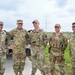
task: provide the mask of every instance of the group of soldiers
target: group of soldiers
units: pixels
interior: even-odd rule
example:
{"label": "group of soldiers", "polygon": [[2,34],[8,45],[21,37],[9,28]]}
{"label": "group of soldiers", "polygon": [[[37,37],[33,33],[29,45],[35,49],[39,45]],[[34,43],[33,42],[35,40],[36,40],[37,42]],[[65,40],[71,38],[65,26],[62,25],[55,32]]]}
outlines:
{"label": "group of soldiers", "polygon": [[[50,58],[49,56],[50,66],[50,71],[51,75],[56,75],[55,68],[55,64],[56,60],[60,69],[60,75],[65,75],[65,71],[64,67],[65,65],[64,52],[68,45],[68,41],[66,37],[63,35],[64,34],[60,32],[61,27],[60,24],[55,24],[54,29],[55,27],[55,32],[48,38],[46,33],[42,30],[44,29],[40,29],[40,25],[39,27],[40,24],[38,20],[34,20],[32,23],[34,28],[29,34],[26,29],[23,28],[23,20],[17,20],[17,24],[16,22],[17,27],[14,29],[8,32],[10,33],[7,36],[6,34],[3,30],[3,22],[0,21],[0,75],[4,75],[5,69],[6,55],[8,46],[10,46],[13,50],[13,68],[15,75],[23,75],[24,66],[25,66],[26,55],[25,51],[25,47],[29,44],[31,45],[30,50],[31,50],[32,64],[32,70],[31,75],[35,75],[35,74],[37,70],[38,61],[41,68],[40,69],[42,75],[46,75],[47,73],[45,66],[45,59],[44,50],[48,42],[49,42],[50,48],[49,47],[50,52],[49,50]],[[69,43],[70,55],[72,59],[72,72],[73,74],[71,75],[75,75],[75,23],[72,23],[72,27],[73,33],[72,32],[70,36]],[[12,36],[13,37],[13,41],[14,40],[12,44],[10,44],[10,40]]]}

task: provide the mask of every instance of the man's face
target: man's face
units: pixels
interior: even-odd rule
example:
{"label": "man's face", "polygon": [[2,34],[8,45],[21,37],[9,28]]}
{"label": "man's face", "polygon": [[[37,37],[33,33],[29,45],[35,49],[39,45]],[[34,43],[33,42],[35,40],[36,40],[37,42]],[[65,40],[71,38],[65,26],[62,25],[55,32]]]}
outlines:
{"label": "man's face", "polygon": [[17,25],[18,29],[22,29],[23,23],[17,23]]}
{"label": "man's face", "polygon": [[34,28],[37,29],[39,28],[39,23],[37,22],[38,23],[33,23]]}
{"label": "man's face", "polygon": [[3,28],[3,25],[0,25],[0,32]]}
{"label": "man's face", "polygon": [[60,27],[55,26],[57,27],[55,27],[55,32],[60,32]]}
{"label": "man's face", "polygon": [[72,27],[73,32],[75,32],[75,26]]}

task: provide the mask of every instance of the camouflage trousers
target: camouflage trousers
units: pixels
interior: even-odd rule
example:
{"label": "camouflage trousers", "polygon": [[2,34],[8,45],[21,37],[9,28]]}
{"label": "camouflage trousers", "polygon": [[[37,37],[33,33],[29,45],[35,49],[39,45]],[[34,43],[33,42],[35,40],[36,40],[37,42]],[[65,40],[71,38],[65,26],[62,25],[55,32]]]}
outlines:
{"label": "camouflage trousers", "polygon": [[24,53],[20,53],[14,54],[13,52],[13,68],[15,73],[18,72],[22,72],[24,69],[26,57],[25,51]]}
{"label": "camouflage trousers", "polygon": [[56,75],[55,70],[55,66],[56,60],[60,69],[60,75],[65,75],[64,65],[65,66],[64,56],[59,56],[61,55],[57,56],[56,56],[51,53],[50,54],[50,58],[49,56],[50,64],[50,69],[51,75]]}
{"label": "camouflage trousers", "polygon": [[4,73],[5,72],[5,68],[6,58],[6,54],[4,54],[0,53],[0,73]]}
{"label": "camouflage trousers", "polygon": [[42,74],[43,75],[45,75],[45,61],[44,48],[43,48],[33,47],[35,48],[31,48],[31,52],[32,60],[32,73],[35,74],[37,70],[38,64],[40,65],[39,68],[40,66],[40,70]]}
{"label": "camouflage trousers", "polygon": [[72,58],[72,75],[75,75],[75,58]]}

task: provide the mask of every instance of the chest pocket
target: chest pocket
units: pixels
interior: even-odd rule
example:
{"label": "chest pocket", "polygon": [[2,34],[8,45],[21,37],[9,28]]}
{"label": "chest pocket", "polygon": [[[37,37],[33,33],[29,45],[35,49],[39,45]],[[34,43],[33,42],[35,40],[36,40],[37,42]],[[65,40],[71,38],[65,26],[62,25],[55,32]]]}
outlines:
{"label": "chest pocket", "polygon": [[5,41],[6,38],[6,34],[2,34],[1,37],[1,41]]}
{"label": "chest pocket", "polygon": [[53,37],[52,40],[51,45],[52,47],[56,47],[59,48],[59,37]]}
{"label": "chest pocket", "polygon": [[33,32],[32,35],[31,39],[31,43],[34,45],[42,45],[43,43],[43,36],[41,32]]}
{"label": "chest pocket", "polygon": [[16,32],[13,37],[15,42],[13,43],[18,44],[23,44],[25,41],[25,33],[23,32]]}
{"label": "chest pocket", "polygon": [[62,47],[63,43],[63,38],[58,36],[59,37],[56,36],[52,38],[51,46],[54,47],[58,48]]}

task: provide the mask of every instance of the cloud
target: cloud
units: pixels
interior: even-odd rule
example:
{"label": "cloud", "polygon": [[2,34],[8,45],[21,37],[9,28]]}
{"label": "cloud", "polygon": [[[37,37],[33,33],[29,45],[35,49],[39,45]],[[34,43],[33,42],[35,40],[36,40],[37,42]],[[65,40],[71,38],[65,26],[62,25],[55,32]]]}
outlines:
{"label": "cloud", "polygon": [[56,5],[58,8],[62,8],[66,6],[68,1],[70,0],[58,0],[56,1]]}
{"label": "cloud", "polygon": [[12,0],[2,0],[0,3],[0,20],[4,22],[4,29],[9,30],[10,30],[16,27],[16,20],[18,19],[22,19],[24,22],[24,28],[28,30],[31,29],[33,29],[32,21],[36,19],[40,21],[40,27],[46,31],[46,30],[49,31],[54,31],[54,26],[56,23],[60,23],[62,26],[62,32],[64,29],[64,31],[68,30],[71,31],[71,23],[75,21],[75,13],[74,15],[75,11],[74,9],[75,7],[75,0],[65,0],[67,1],[63,0],[14,0],[16,1]]}
{"label": "cloud", "polygon": [[5,0],[7,1],[3,0],[0,2],[0,10],[7,10],[5,11],[16,10],[17,9],[19,5],[25,1],[26,3],[26,0],[14,0],[16,1],[12,0]]}
{"label": "cloud", "polygon": [[70,1],[70,0],[69,1],[65,9],[70,15],[71,13],[71,16],[75,15],[75,0]]}

